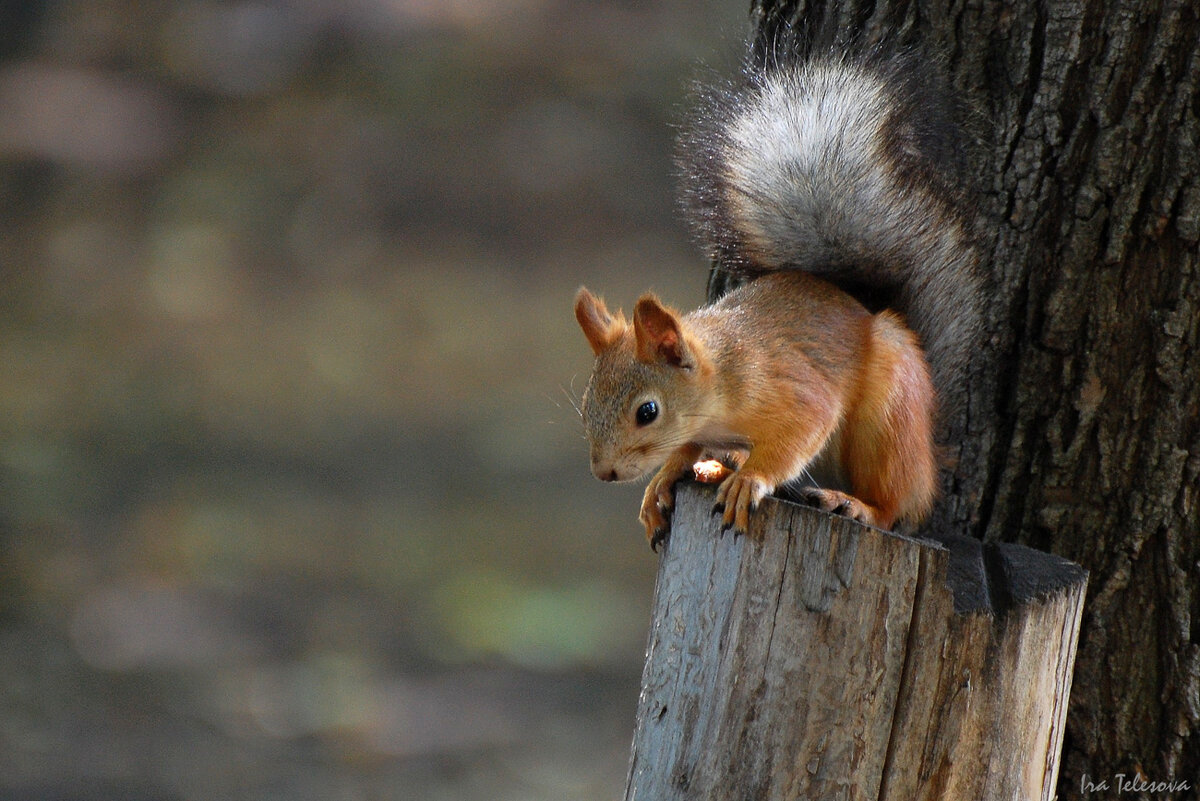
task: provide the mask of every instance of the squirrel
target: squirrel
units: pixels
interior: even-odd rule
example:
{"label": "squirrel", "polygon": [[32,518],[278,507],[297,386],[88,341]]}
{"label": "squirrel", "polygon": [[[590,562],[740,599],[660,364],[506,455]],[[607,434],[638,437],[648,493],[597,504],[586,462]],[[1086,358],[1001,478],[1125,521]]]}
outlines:
{"label": "squirrel", "polygon": [[649,293],[637,300],[630,322],[584,287],[575,297],[575,315],[596,358],[581,406],[594,475],[605,481],[633,481],[661,465],[646,489],[639,518],[655,551],[667,536],[676,482],[690,475],[719,484],[716,507],[724,526],[745,534],[752,512],[764,497],[806,476],[822,483],[798,491],[803,501],[887,530],[899,522],[918,524],[928,515],[938,491],[938,449],[934,439],[940,404],[955,396],[974,342],[981,292],[968,203],[961,187],[959,131],[941,111],[950,107],[912,57],[824,54],[748,67],[744,82],[708,89],[679,141],[685,204],[693,228],[715,265],[746,281],[709,306],[682,315]]}

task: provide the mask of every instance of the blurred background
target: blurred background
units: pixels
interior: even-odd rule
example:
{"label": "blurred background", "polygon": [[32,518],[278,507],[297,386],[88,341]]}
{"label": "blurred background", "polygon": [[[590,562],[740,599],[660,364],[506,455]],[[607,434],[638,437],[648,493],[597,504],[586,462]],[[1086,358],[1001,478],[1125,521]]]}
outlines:
{"label": "blurred background", "polygon": [[724,70],[737,63],[747,4],[733,0],[266,0],[254,2],[63,2],[0,5],[0,798],[11,799],[487,799],[611,800],[622,796],[656,565],[635,519],[641,489],[592,480],[573,400],[584,390],[591,357],[570,313],[574,290],[583,282],[625,308],[647,287],[682,306],[700,303],[707,269],[675,213],[670,140],[688,82],[702,65]]}

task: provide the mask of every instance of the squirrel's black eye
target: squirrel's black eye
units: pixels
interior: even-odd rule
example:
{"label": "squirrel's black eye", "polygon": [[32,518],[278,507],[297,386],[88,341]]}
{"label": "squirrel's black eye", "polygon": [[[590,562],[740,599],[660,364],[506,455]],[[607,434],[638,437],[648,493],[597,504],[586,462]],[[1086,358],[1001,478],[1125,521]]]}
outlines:
{"label": "squirrel's black eye", "polygon": [[643,426],[652,422],[657,418],[659,411],[656,401],[647,401],[639,406],[636,412],[636,421],[639,426]]}

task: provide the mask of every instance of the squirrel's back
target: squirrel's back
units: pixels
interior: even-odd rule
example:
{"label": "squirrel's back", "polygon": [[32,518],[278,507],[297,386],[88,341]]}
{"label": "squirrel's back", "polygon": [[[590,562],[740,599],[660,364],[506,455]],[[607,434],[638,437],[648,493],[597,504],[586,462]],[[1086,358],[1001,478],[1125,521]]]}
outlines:
{"label": "squirrel's back", "polygon": [[750,275],[785,269],[800,269],[830,280],[873,308],[890,307],[902,313],[921,339],[940,395],[955,395],[974,340],[981,292],[970,228],[971,215],[961,183],[962,139],[946,95],[915,57],[825,55],[750,70],[740,85],[708,88],[681,139],[680,162],[685,174],[685,201],[694,229],[714,260],[728,271]]}

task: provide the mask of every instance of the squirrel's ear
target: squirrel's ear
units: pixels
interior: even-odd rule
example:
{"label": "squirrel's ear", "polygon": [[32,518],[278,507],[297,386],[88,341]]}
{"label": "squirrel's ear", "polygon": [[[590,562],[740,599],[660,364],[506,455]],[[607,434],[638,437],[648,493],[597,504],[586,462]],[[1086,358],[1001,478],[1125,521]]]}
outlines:
{"label": "squirrel's ear", "polygon": [[649,363],[661,362],[678,367],[693,367],[692,355],[684,339],[681,321],[677,313],[661,304],[654,295],[644,295],[635,305],[633,322],[639,360]]}
{"label": "squirrel's ear", "polygon": [[603,301],[595,296],[585,287],[581,287],[576,295],[575,308],[576,317],[595,355],[599,354],[610,346],[619,338],[625,327],[624,317],[619,311],[616,317],[609,313]]}

